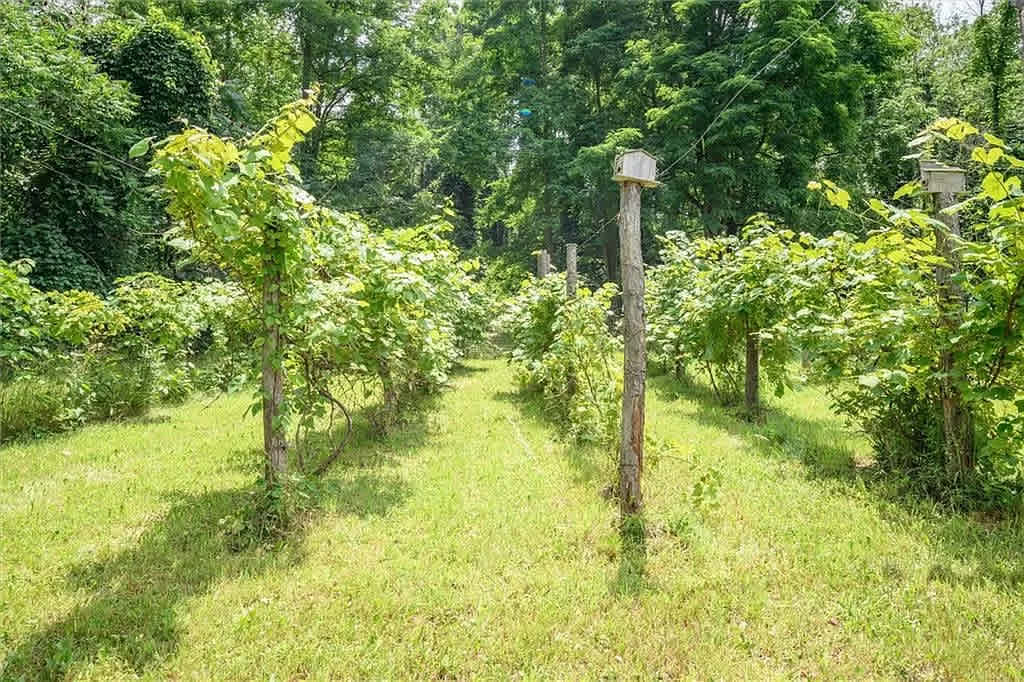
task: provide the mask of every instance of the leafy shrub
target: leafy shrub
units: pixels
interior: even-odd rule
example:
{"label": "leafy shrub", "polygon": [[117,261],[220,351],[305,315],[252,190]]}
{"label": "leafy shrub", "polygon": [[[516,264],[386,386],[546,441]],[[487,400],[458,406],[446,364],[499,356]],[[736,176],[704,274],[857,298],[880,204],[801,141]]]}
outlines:
{"label": "leafy shrub", "polygon": [[342,376],[370,391],[378,391],[383,398],[373,417],[378,429],[386,432],[400,417],[402,409],[418,396],[444,386],[453,363],[484,332],[486,316],[478,286],[471,278],[474,262],[462,261],[445,236],[451,228],[447,222],[437,221],[413,228],[375,232],[353,215],[340,216],[321,234],[323,259],[315,264],[327,277],[312,279],[305,291],[299,292],[296,303],[302,314],[295,319],[297,342],[294,352],[299,370],[308,385],[298,390],[301,413],[316,415],[315,402],[324,407],[322,389],[329,384],[331,376]]}
{"label": "leafy shrub", "polygon": [[[405,230],[373,230],[355,216],[325,209],[298,185],[298,169],[290,163],[292,148],[316,125],[311,97],[285,106],[279,115],[254,134],[238,141],[213,135],[205,130],[189,129],[158,144],[152,164],[161,176],[173,227],[169,234],[172,243],[229,274],[256,310],[249,309],[262,352],[258,365],[264,377],[282,390],[255,392],[253,410],[263,412],[266,424],[264,453],[268,483],[288,469],[287,437],[296,429],[309,431],[327,414],[350,411],[336,393],[339,388],[378,392],[383,398],[375,419],[382,430],[390,427],[413,397],[443,386],[453,363],[482,326],[482,310],[475,302],[474,264],[461,261],[445,235],[452,229],[443,219]],[[335,457],[345,438],[331,452]]]}
{"label": "leafy shrub", "polygon": [[211,280],[198,284],[192,284],[190,295],[198,309],[199,322],[196,334],[187,340],[187,352],[194,369],[192,382],[196,388],[226,390],[233,389],[256,374],[256,359],[253,349],[255,341],[258,337],[258,328],[250,304],[240,287],[233,283]]}
{"label": "leafy shrub", "polygon": [[0,319],[3,323],[0,327],[0,382],[24,366],[37,360],[44,352],[43,330],[38,322],[35,311],[40,302],[40,293],[29,284],[27,276],[33,265],[31,261],[22,260],[11,263],[0,261]]}
{"label": "leafy shrub", "polygon": [[[239,289],[218,282],[180,283],[147,272],[118,280],[107,298],[76,290],[42,292],[32,287],[25,278],[32,264],[25,262],[6,264],[0,261],[0,308],[11,325],[0,326],[0,387],[13,401],[5,418],[3,439],[18,433],[36,434],[60,429],[91,420],[142,415],[154,401],[181,400],[198,386],[230,383],[229,372],[241,372],[252,352]],[[217,367],[216,381],[196,368],[195,363]],[[39,387],[39,401],[31,401],[26,397],[31,386]],[[199,349],[199,339],[205,335],[208,341]]]}
{"label": "leafy shrub", "polygon": [[609,333],[608,318],[611,302],[618,289],[609,283],[592,293],[584,287],[573,300],[566,296],[564,275],[553,275],[540,279],[527,279],[522,284],[518,295],[509,300],[498,323],[508,337],[510,347],[507,354],[524,386],[540,391],[547,411],[565,424],[573,438],[605,445],[614,443],[618,436],[622,386],[620,373],[615,371],[615,357],[621,350],[620,343]]}
{"label": "leafy shrub", "polygon": [[[1024,408],[1024,331],[1021,327],[1021,301],[1024,288],[1024,192],[1015,170],[1024,166],[996,136],[982,135],[967,123],[945,118],[932,126],[913,144],[926,147],[925,154],[952,141],[967,146],[982,179],[980,190],[946,212],[971,217],[958,234],[917,200],[930,201],[919,182],[907,183],[893,198],[911,203],[906,208],[872,198],[861,218],[876,227],[863,242],[837,236],[847,281],[840,296],[818,298],[819,305],[808,318],[816,319],[818,366],[832,381],[829,388],[840,411],[861,423],[870,436],[881,465],[905,472],[916,485],[951,502],[985,506],[1017,506],[1024,487],[1022,412]],[[829,182],[812,183],[830,202],[848,210],[850,197]]]}
{"label": "leafy shrub", "polygon": [[[691,240],[681,233],[672,233],[663,241],[662,260],[664,264],[651,270],[647,294],[648,338],[652,359],[678,371],[693,362],[706,372],[713,389],[723,403],[735,402],[743,390],[747,358],[752,351],[758,365],[754,378],[763,373],[780,394],[789,382],[786,365],[793,359],[795,339],[789,323],[805,284],[800,281],[798,265],[813,255],[814,240],[810,236],[779,228],[762,217],[756,216],[749,221],[741,237],[724,236]],[[747,390],[753,390],[753,403],[746,406],[753,411],[757,410],[757,382]]]}

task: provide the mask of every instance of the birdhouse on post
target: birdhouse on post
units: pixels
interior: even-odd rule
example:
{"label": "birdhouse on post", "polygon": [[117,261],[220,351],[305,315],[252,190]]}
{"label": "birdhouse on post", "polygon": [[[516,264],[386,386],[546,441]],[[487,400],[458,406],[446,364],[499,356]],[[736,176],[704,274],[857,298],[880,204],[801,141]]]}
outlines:
{"label": "birdhouse on post", "polygon": [[[965,170],[923,158],[920,162],[922,182],[930,196],[931,212],[937,223],[933,230],[935,241],[935,253],[939,260],[934,272],[942,328],[957,329],[962,323],[966,304],[964,294],[956,280],[962,268],[955,244],[961,237],[959,218],[955,212],[946,211],[956,200],[954,195],[966,190]],[[971,407],[952,378],[963,369],[957,367],[952,343],[940,352],[939,364],[941,368],[940,393],[948,470],[954,474],[963,475],[973,471],[976,465],[973,418]]]}
{"label": "birdhouse on post", "polygon": [[642,149],[632,149],[624,152],[616,157],[613,167],[613,180],[620,183],[634,182],[644,187],[654,187],[658,185],[656,178],[657,164],[657,159]]}
{"label": "birdhouse on post", "polygon": [[620,515],[624,533],[629,519],[639,513],[642,507],[641,477],[643,469],[643,452],[645,437],[645,406],[646,354],[644,293],[645,287],[641,232],[641,199],[642,187],[657,187],[657,159],[642,149],[627,150],[615,159],[612,179],[620,184],[619,243],[622,295],[624,350],[623,393],[619,466],[619,487]]}
{"label": "birdhouse on post", "polygon": [[966,187],[966,175],[963,169],[947,165],[934,160],[922,159],[920,162],[921,176],[926,192],[932,194],[956,194],[964,191]]}

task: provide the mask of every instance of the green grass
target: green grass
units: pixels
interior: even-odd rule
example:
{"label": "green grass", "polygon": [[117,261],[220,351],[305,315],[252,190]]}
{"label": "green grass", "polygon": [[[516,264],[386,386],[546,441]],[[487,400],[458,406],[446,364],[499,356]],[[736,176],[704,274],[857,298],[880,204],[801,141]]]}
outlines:
{"label": "green grass", "polygon": [[[7,679],[244,679],[525,678],[540,679],[644,678],[1009,679],[1024,677],[1024,542],[1017,524],[984,524],[903,498],[864,467],[866,446],[831,415],[821,394],[811,387],[776,402],[766,424],[755,428],[658,377],[650,382],[648,423],[655,440],[645,478],[647,538],[622,544],[616,529],[616,509],[602,494],[613,472],[608,455],[568,447],[530,401],[516,394],[510,371],[499,361],[473,361],[422,420],[380,443],[363,438],[328,475],[333,492],[303,532],[278,550],[227,551],[219,520],[243,504],[255,475],[259,441],[257,420],[242,417],[247,397],[192,402],[128,423],[90,426],[74,434],[0,448],[0,677]],[[691,493],[695,480],[710,469],[719,473],[719,492],[697,504]]]}

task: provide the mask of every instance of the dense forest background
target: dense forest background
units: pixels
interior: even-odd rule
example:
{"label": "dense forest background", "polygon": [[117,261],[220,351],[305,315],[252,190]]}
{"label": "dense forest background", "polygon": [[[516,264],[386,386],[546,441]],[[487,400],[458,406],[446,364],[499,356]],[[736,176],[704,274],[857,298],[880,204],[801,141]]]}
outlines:
{"label": "dense forest background", "polygon": [[855,217],[845,226],[805,188],[810,178],[824,174],[857,193],[887,195],[916,174],[915,161],[903,159],[907,140],[938,116],[959,116],[1003,137],[1011,147],[1024,143],[1024,89],[1020,10],[1012,0],[965,3],[963,14],[938,13],[932,6],[873,0],[464,0],[7,0],[0,11],[0,259],[34,259],[33,283],[41,288],[108,290],[115,278],[144,269],[188,279],[188,268],[162,239],[168,220],[152,190],[144,159],[130,159],[129,150],[141,138],[162,138],[189,123],[225,136],[250,133],[305,90],[318,87],[317,126],[300,148],[299,163],[306,188],[328,206],[361,214],[374,226],[414,225],[449,207],[458,225],[450,238],[466,255],[488,255],[492,273],[519,273],[539,247],[560,255],[564,242],[580,242],[580,269],[592,283],[616,279],[618,189],[609,176],[615,149],[640,145],[660,157],[663,186],[644,200],[646,257],[657,261],[656,235],[675,230],[710,235],[736,232],[750,214],[762,212],[807,232],[863,231]]}

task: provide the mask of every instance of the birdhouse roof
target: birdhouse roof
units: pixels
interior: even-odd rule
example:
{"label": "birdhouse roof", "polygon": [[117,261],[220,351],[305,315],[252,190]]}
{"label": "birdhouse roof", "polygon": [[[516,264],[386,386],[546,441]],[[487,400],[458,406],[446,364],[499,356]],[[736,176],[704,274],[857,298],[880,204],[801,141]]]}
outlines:
{"label": "birdhouse roof", "polygon": [[922,159],[920,162],[920,167],[923,172],[959,173],[965,173],[964,169],[957,167],[947,165],[938,161],[926,159]]}
{"label": "birdhouse roof", "polygon": [[653,160],[658,161],[659,159],[645,150],[643,149],[636,148],[625,150],[621,155],[623,156],[631,154],[641,154]]}

